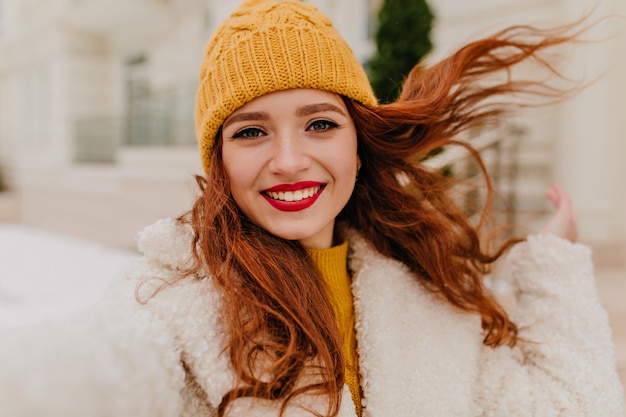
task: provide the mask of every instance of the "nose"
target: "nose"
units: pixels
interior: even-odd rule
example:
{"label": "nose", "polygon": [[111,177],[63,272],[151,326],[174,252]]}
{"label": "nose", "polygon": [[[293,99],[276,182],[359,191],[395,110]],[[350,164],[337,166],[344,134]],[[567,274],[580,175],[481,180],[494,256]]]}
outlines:
{"label": "nose", "polygon": [[272,173],[288,177],[294,176],[301,171],[305,170],[310,166],[311,162],[310,158],[306,152],[304,144],[293,134],[287,134],[277,137],[274,143],[272,157],[269,164],[269,168]]}

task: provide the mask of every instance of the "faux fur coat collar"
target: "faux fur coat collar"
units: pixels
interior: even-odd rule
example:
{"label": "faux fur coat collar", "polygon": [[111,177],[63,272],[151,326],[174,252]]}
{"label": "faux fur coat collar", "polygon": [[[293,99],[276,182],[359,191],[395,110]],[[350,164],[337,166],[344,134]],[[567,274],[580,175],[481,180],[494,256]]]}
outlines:
{"label": "faux fur coat collar", "polygon": [[[482,337],[479,317],[462,312],[425,290],[403,264],[381,255],[356,233],[348,234],[350,247],[349,266],[352,271],[359,361],[363,394],[364,416],[462,416],[472,415],[474,393],[467,389],[476,380],[478,355]],[[169,322],[177,339],[182,342],[182,355],[187,368],[188,386],[190,377],[197,385],[196,397],[206,396],[209,406],[217,408],[222,398],[234,385],[234,376],[224,351],[224,326],[219,314],[221,300],[210,279],[187,281],[161,291],[148,302],[148,306]],[[151,280],[156,286],[174,277],[177,270],[187,264],[191,230],[170,220],[164,220],[144,231],[138,246],[146,256],[144,264],[136,267],[144,273],[140,280],[146,280],[139,293],[148,294],[156,287],[148,285]],[[239,415],[277,415],[278,405],[269,403],[261,407],[258,401],[238,400],[231,415]],[[356,413],[345,386],[340,416],[352,416]],[[325,410],[325,402],[312,400],[304,405],[321,411]],[[287,416],[298,415],[304,411],[293,406]],[[255,408],[253,414],[247,406]]]}

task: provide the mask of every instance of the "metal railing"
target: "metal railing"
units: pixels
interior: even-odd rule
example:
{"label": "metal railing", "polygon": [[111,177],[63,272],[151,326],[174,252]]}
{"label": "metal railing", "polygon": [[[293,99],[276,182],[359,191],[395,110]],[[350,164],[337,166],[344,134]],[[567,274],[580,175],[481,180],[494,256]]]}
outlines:
{"label": "metal railing", "polygon": [[[519,169],[518,157],[520,140],[525,134],[524,128],[513,125],[505,125],[486,131],[471,131],[464,140],[468,141],[480,154],[495,191],[494,210],[493,214],[495,223],[502,225],[515,225],[518,199],[516,183],[518,179]],[[423,162],[432,168],[450,170],[455,179],[460,180],[460,186],[453,193],[470,217],[477,217],[485,202],[486,190],[483,176],[478,165],[465,149],[459,146],[448,146],[436,155]]]}

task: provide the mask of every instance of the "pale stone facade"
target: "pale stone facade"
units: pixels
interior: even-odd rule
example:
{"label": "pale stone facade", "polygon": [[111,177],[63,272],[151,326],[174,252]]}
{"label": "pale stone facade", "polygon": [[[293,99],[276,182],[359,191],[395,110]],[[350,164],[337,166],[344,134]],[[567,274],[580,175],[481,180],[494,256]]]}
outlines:
{"label": "pale stone facade", "polygon": [[[135,232],[158,217],[177,214],[189,207],[193,197],[193,174],[201,172],[193,139],[192,108],[197,70],[204,44],[218,24],[236,7],[239,1],[203,0],[0,0],[0,161],[5,181],[19,195],[22,222],[123,246],[132,246]],[[520,194],[534,201],[551,182],[559,181],[570,191],[580,215],[582,238],[593,241],[626,241],[626,101],[626,37],[624,20],[613,18],[600,23],[591,33],[594,39],[610,39],[576,49],[563,66],[589,78],[605,75],[579,95],[562,106],[538,110],[518,120],[527,129],[520,155],[526,180],[519,181]],[[472,2],[461,0],[430,0],[438,20],[433,35],[436,47],[431,59],[440,58],[467,41],[492,32],[508,24],[525,23],[555,24],[577,19],[596,5],[594,0],[559,1],[499,0]],[[319,0],[311,1],[331,16],[338,28],[363,62],[372,52],[372,11],[381,0]],[[626,14],[626,1],[604,0],[593,15]]]}

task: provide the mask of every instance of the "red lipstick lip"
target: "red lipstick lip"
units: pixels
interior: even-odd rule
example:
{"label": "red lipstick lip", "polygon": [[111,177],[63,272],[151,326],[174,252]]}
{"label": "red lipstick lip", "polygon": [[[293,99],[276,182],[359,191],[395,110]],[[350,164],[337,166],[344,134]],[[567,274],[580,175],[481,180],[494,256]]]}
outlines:
{"label": "red lipstick lip", "polygon": [[[306,209],[310,207],[314,204],[321,194],[325,188],[325,184],[321,183],[319,191],[311,197],[307,198],[297,201],[289,201],[277,200],[273,199],[265,192],[261,193],[261,194],[271,206],[281,211],[287,212],[291,212],[300,211]],[[296,190],[303,189],[301,188],[297,188]],[[303,188],[309,188],[308,186]]]}
{"label": "red lipstick lip", "polygon": [[325,183],[318,182],[314,181],[303,181],[292,184],[280,184],[263,191],[266,192],[276,192],[295,191],[320,186],[320,187],[325,185]]}

